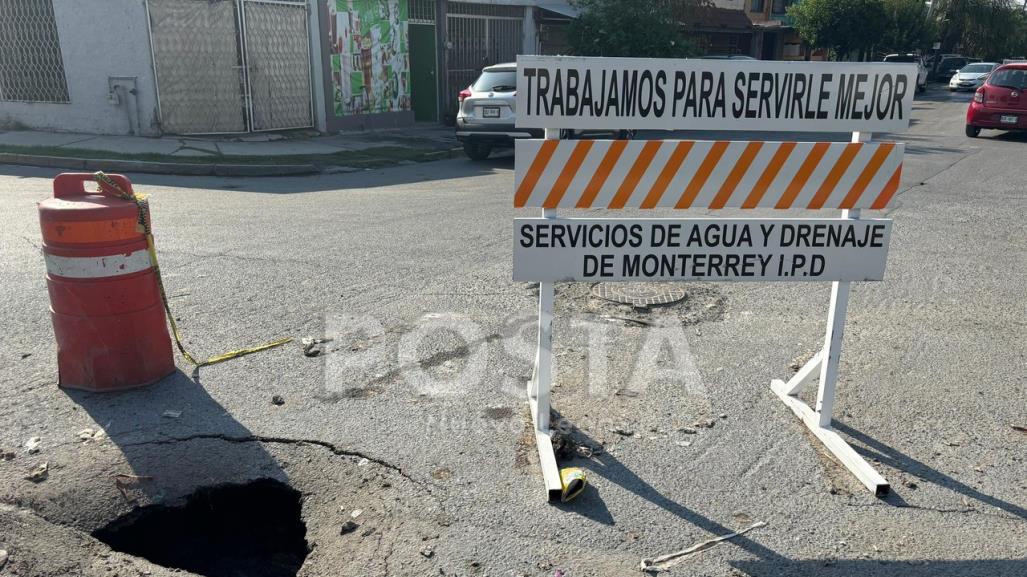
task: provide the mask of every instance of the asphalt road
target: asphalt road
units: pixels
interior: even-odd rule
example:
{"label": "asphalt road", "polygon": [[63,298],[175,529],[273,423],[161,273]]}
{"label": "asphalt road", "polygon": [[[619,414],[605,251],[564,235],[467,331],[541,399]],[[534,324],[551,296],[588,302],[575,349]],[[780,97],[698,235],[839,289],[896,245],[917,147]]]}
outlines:
{"label": "asphalt road", "polygon": [[[670,575],[1010,576],[1027,574],[1027,435],[1012,425],[1027,426],[1026,242],[1024,232],[1027,136],[987,132],[976,140],[962,134],[967,95],[931,90],[916,102],[899,196],[887,214],[895,221],[885,281],[853,285],[841,365],[836,425],[893,485],[893,496],[877,500],[829,456],[769,389],[770,379],[790,377],[793,360],[820,347],[830,292],[827,284],[689,284],[685,303],[662,311],[674,321],[662,329],[650,324],[656,314],[624,310],[591,297],[588,285],[559,285],[557,292],[555,408],[574,441],[604,449],[593,457],[564,460],[589,472],[589,491],[569,505],[546,504],[522,388],[531,371],[535,287],[511,282],[512,158],[508,155],[482,163],[452,160],[349,174],[264,179],[131,176],[139,190],[148,193],[167,287],[190,350],[202,357],[284,336],[333,338],[322,357],[305,357],[300,343],[197,370],[179,359],[180,372],[152,387],[115,395],[59,390],[35,203],[50,195],[52,171],[0,166],[0,190],[7,209],[0,235],[3,402],[0,406],[0,446],[16,454],[0,466],[0,547],[9,553],[0,575],[171,575],[138,557],[113,552],[88,534],[139,505],[180,503],[199,487],[273,477],[301,490],[310,553],[299,575],[552,575],[559,568],[567,575],[635,575],[640,561],[763,521],[768,524],[679,563]],[[38,484],[24,479],[27,471],[45,460],[50,476]],[[339,533],[353,509],[361,509],[358,532]],[[102,427],[106,437],[83,442],[77,433]],[[31,455],[22,445],[38,435],[41,451]]]}

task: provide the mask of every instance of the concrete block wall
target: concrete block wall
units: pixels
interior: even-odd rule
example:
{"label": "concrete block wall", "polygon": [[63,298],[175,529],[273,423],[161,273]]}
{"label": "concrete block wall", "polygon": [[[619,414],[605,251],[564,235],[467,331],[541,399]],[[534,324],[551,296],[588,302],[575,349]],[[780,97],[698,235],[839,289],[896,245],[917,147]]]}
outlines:
{"label": "concrete block wall", "polygon": [[[53,0],[54,12],[70,99],[69,103],[14,102],[0,101],[0,126],[21,126],[31,129],[100,134],[130,134],[135,131],[143,135],[159,135],[156,88],[154,78],[146,13],[145,0]],[[112,77],[134,78],[136,93],[134,98],[127,93],[131,80],[108,80]],[[113,104],[108,100],[112,85],[117,86],[118,104]]]}

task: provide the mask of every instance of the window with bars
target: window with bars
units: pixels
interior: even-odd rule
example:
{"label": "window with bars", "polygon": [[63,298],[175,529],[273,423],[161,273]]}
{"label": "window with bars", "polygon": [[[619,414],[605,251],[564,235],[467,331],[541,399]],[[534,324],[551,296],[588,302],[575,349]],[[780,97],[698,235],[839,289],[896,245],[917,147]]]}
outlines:
{"label": "window with bars", "polygon": [[436,19],[436,2],[433,0],[409,0],[408,22],[412,24],[434,24]]}
{"label": "window with bars", "polygon": [[66,103],[70,102],[53,7],[52,0],[0,0],[0,101],[12,101]]}

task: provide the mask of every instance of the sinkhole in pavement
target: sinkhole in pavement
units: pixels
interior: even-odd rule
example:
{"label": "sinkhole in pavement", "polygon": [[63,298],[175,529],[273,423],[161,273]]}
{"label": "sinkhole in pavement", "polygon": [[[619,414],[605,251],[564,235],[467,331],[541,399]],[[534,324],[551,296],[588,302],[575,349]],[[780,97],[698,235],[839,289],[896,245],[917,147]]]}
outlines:
{"label": "sinkhole in pavement", "polygon": [[292,577],[296,575],[309,551],[306,539],[306,527],[301,518],[301,494],[286,484],[270,479],[261,479],[249,483],[212,486],[198,489],[180,506],[151,505],[139,508],[94,531],[93,536],[117,551],[141,557],[164,567],[182,569],[210,577]]}

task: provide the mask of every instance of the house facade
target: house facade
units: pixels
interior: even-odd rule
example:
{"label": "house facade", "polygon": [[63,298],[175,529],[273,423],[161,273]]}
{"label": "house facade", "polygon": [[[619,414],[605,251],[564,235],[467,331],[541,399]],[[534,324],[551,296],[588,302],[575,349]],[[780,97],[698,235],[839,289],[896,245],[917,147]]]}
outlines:
{"label": "house facade", "polygon": [[417,121],[441,121],[455,111],[457,92],[471,82],[483,66],[543,50],[543,36],[552,36],[554,50],[560,50],[560,24],[577,13],[568,2],[523,0],[54,0],[5,0],[0,19],[0,127],[110,134],[230,134],[308,128],[325,132],[410,125]]}
{"label": "house facade", "polygon": [[794,20],[787,12],[787,7],[802,0],[744,0],[746,14],[753,24],[754,30],[752,50],[752,56],[758,59],[767,60],[826,60],[828,55],[824,49],[813,49],[803,42],[794,26]]}
{"label": "house facade", "polygon": [[[456,94],[472,82],[485,65],[513,61],[517,54],[567,54],[567,26],[579,13],[570,0],[5,0],[0,15],[0,127],[110,134],[226,134],[303,129],[326,132],[407,126],[415,122],[447,122],[456,114]],[[804,48],[785,10],[792,0],[719,0],[683,24],[703,54],[744,54],[770,60],[821,59],[825,54]]]}

